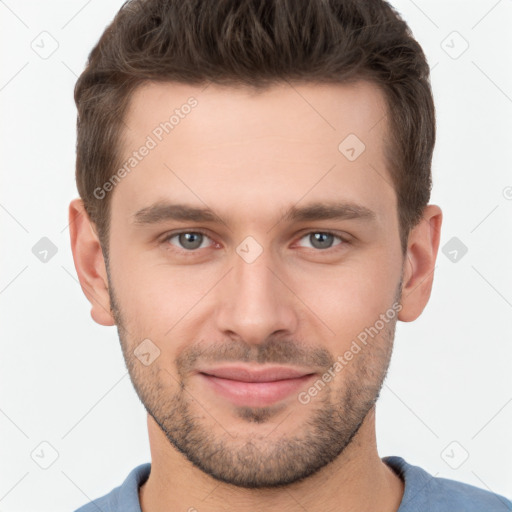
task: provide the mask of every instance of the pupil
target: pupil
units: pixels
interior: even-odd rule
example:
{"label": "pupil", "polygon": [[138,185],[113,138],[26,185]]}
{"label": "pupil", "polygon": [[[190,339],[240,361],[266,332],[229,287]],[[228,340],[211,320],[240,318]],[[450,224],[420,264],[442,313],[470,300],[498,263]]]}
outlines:
{"label": "pupil", "polygon": [[[201,242],[200,237],[203,236],[199,233],[182,233],[180,236],[180,242],[185,248],[192,249],[198,248],[201,244]],[[198,242],[199,239],[199,244]]]}
{"label": "pupil", "polygon": [[[314,234],[313,234],[315,242],[312,244],[314,247],[321,248],[330,247],[331,244],[328,242],[332,242],[331,238],[333,236],[327,233],[316,233]],[[314,244],[319,244],[318,246]]]}
{"label": "pupil", "polygon": [[[200,239],[202,235],[199,233],[182,233],[180,236],[180,242],[186,247],[190,249],[194,249],[200,247],[201,243]],[[314,241],[312,245],[318,248],[323,248],[330,247],[332,240],[332,235],[327,233],[314,233],[313,236]]]}

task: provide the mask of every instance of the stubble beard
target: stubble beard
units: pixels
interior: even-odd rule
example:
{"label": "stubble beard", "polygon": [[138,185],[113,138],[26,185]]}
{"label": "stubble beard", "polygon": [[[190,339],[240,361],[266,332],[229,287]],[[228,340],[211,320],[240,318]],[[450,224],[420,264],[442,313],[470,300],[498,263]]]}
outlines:
{"label": "stubble beard", "polygon": [[[124,358],[135,390],[146,410],[160,428],[171,445],[202,471],[219,481],[245,488],[274,488],[286,486],[307,478],[339,457],[351,442],[378,399],[390,362],[397,318],[388,322],[378,335],[365,345],[349,364],[306,405],[296,402],[295,407],[310,408],[309,416],[295,430],[301,434],[289,435],[278,426],[269,434],[253,434],[246,436],[232,431],[228,420],[218,421],[214,411],[208,411],[208,405],[189,389],[188,380],[180,362],[193,360],[185,354],[177,359],[177,375],[173,376],[167,369],[158,367],[156,362],[146,368],[132,355],[137,342],[128,335],[112,288],[110,285],[111,306],[116,322]],[[280,413],[287,414],[282,405],[269,407],[236,407],[236,416],[248,423],[266,424]],[[267,344],[249,350],[259,350],[257,362],[284,362],[266,359],[264,353],[275,354],[275,345],[280,340],[275,340],[273,349]],[[282,422],[290,425],[294,410]],[[291,346],[289,342],[282,345],[284,355]],[[401,280],[396,299],[401,296]]]}

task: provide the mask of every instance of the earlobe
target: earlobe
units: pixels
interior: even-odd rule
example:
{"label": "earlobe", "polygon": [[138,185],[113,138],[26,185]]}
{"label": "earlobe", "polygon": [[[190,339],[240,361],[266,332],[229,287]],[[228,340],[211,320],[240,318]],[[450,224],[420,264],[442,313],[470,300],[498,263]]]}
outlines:
{"label": "earlobe", "polygon": [[108,282],[105,264],[99,240],[81,199],[74,199],[69,206],[69,223],[71,246],[75,267],[82,290],[91,304],[91,316],[96,323],[106,326],[114,326],[115,322],[110,307],[110,299],[108,291]]}
{"label": "earlobe", "polygon": [[435,265],[439,245],[442,220],[442,210],[436,205],[428,205],[425,209],[421,221],[410,232],[404,271],[404,281],[401,300],[402,308],[398,316],[399,320],[406,322],[412,321],[419,317],[429,300],[432,288]]}

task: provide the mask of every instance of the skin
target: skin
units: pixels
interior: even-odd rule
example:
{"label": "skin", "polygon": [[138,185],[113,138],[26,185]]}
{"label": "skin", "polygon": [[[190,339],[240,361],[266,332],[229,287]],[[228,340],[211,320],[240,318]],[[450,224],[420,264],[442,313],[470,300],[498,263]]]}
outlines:
{"label": "skin", "polygon": [[[147,84],[135,91],[125,118],[128,128],[123,134],[123,150],[128,157],[164,119],[193,96],[199,103],[112,191],[110,265],[105,264],[97,234],[79,199],[72,200],[69,210],[72,251],[81,286],[90,302],[92,319],[103,326],[117,325],[124,357],[135,389],[147,409],[152,470],[139,495],[143,512],[196,509],[202,512],[224,510],[397,511],[403,494],[403,482],[378,456],[375,434],[375,404],[388,368],[397,320],[411,322],[420,315],[430,298],[443,214],[437,205],[427,205],[420,223],[410,233],[405,258],[400,249],[396,196],[384,156],[387,130],[384,96],[374,84],[360,82],[348,85],[282,84],[258,93],[245,88],[175,84]],[[359,335],[395,305],[400,309],[369,341],[306,405],[298,399],[299,391],[307,392],[312,382],[267,408],[234,406],[200,378],[196,371],[213,362],[241,362],[257,367],[273,363],[305,368],[320,378],[340,355],[345,354]],[[160,199],[210,209],[218,216],[213,221],[168,220],[152,225],[135,225],[132,216]],[[374,219],[285,220],[282,215],[288,207],[314,203],[355,203],[374,211]],[[365,143],[365,150],[351,162],[337,148],[350,132]],[[160,350],[158,357],[146,367],[133,352],[147,338]],[[250,235],[263,250],[251,264],[241,257],[236,248]],[[207,232],[194,249],[178,236],[163,240],[178,230],[194,233],[197,228]],[[332,230],[336,235],[317,246],[314,234]]]}

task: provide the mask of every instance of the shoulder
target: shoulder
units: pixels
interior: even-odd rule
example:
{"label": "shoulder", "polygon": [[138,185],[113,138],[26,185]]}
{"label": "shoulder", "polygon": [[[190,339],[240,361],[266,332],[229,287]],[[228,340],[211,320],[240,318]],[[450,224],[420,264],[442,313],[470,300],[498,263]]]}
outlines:
{"label": "shoulder", "polygon": [[75,510],[75,512],[140,512],[140,507],[138,495],[139,488],[147,479],[149,475],[151,467],[151,463],[146,463],[138,466],[131,471],[123,483],[105,495],[95,499]]}
{"label": "shoulder", "polygon": [[398,512],[405,512],[421,510],[431,512],[512,512],[512,502],[503,496],[468,484],[445,478],[434,477],[420,467],[409,464],[401,457],[392,456],[381,459],[388,465],[405,481],[404,495]]}
{"label": "shoulder", "polygon": [[512,511],[512,502],[503,496],[497,494],[468,484],[444,478],[433,478],[430,488],[433,496],[438,496],[444,507],[450,507],[452,511],[460,510],[466,512],[507,512]]}

